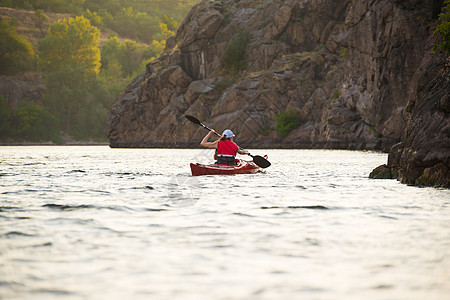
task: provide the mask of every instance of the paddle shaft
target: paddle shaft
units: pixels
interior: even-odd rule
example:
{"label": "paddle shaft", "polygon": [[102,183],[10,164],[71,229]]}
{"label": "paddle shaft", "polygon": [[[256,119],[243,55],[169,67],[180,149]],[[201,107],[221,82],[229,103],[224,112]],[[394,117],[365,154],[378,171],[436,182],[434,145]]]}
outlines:
{"label": "paddle shaft", "polygon": [[[214,129],[212,129],[208,127],[202,123],[200,121],[200,125],[206,129],[210,131],[212,130]],[[214,133],[218,136],[221,137],[221,135],[214,130]]]}
{"label": "paddle shaft", "polygon": [[[201,121],[194,117],[190,115],[184,115],[185,118],[191,122],[195,124],[199,125],[208,130],[211,131],[212,129],[203,124]],[[222,136],[218,133],[214,131],[214,132],[217,136],[221,137]]]}

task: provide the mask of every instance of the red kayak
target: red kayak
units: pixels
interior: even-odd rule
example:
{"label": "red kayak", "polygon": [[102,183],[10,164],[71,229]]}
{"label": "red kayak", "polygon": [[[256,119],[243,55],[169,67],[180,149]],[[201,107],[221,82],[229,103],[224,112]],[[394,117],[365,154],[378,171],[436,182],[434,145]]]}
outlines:
{"label": "red kayak", "polygon": [[191,171],[193,176],[208,175],[224,175],[247,174],[251,174],[263,171],[262,169],[252,161],[248,161],[237,159],[237,164],[235,165],[213,164],[207,165],[196,163],[190,163]]}

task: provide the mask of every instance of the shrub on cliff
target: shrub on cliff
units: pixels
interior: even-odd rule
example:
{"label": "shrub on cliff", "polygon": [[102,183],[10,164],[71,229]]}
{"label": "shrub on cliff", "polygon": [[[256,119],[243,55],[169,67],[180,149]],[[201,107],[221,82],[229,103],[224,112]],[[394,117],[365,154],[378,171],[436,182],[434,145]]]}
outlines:
{"label": "shrub on cliff", "polygon": [[285,137],[294,129],[299,127],[300,126],[300,122],[299,115],[296,111],[289,110],[288,111],[275,115],[276,121],[276,126],[277,135],[281,137]]}
{"label": "shrub on cliff", "polygon": [[224,58],[224,69],[231,73],[235,73],[246,68],[244,58],[246,48],[249,41],[249,35],[246,31],[237,32],[229,42],[226,48]]}
{"label": "shrub on cliff", "polygon": [[446,52],[448,56],[449,53],[450,55],[450,0],[446,0],[444,3],[443,12],[439,14],[439,19],[440,23],[436,28],[434,32],[434,34],[442,34],[442,42],[433,46],[433,52],[437,50],[441,52]]}

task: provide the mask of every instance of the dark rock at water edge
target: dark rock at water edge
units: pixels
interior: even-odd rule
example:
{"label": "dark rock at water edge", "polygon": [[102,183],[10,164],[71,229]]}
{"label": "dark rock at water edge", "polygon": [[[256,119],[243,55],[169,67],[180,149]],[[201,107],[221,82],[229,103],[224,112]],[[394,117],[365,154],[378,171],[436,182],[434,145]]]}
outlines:
{"label": "dark rock at water edge", "polygon": [[369,174],[369,178],[376,179],[396,179],[398,178],[398,174],[395,168],[389,167],[389,166],[385,164],[376,168]]}
{"label": "dark rock at water edge", "polygon": [[407,108],[410,118],[407,126],[403,134],[403,141],[393,146],[390,151],[387,168],[391,170],[398,170],[398,178],[401,182],[413,185],[450,187],[450,109],[450,56],[443,54],[434,54],[430,53],[424,57],[423,62],[414,79]]}

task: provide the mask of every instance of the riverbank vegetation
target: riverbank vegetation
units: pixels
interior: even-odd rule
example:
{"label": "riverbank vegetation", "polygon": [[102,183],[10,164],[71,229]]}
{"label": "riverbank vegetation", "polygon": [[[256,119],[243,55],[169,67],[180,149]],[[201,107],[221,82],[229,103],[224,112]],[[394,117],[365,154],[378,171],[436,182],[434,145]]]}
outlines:
{"label": "riverbank vegetation", "polygon": [[[179,24],[192,6],[201,0],[115,0],[111,1],[97,0],[42,0],[38,1],[16,0],[0,0],[0,7],[32,11],[30,15],[38,20],[35,26],[40,28],[32,38],[19,34],[17,28],[25,26],[13,17],[0,17],[0,75],[7,76],[33,72],[42,73],[45,83],[45,90],[39,99],[20,99],[20,101],[8,101],[6,95],[1,95],[0,112],[2,119],[0,123],[0,142],[11,141],[18,142],[23,141],[42,142],[50,140],[60,144],[63,136],[76,140],[92,140],[102,142],[106,141],[104,131],[109,111],[115,98],[132,78],[143,72],[147,63],[159,55],[164,49],[166,39],[174,35]],[[50,24],[48,14],[62,14],[60,19]],[[22,31],[31,32],[37,28],[30,28]],[[34,44],[27,40],[37,40]]]}

